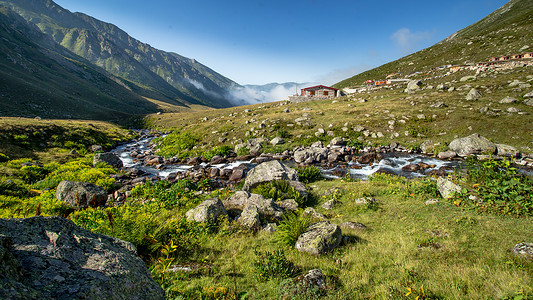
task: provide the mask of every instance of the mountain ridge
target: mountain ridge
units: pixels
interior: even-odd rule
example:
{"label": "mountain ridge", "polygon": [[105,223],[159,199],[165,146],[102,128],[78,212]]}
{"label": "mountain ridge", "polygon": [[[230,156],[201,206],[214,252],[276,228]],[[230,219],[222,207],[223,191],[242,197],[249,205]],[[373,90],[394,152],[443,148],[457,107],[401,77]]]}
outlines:
{"label": "mountain ridge", "polygon": [[2,0],[0,3],[8,6],[27,20],[35,24],[45,33],[50,36],[58,43],[116,76],[120,77],[140,86],[159,91],[167,97],[178,99],[186,104],[201,104],[217,108],[233,106],[226,92],[238,84],[192,59],[186,58],[176,53],[159,50],[130,36],[116,25],[98,20],[83,13],[73,13],[63,8],[50,0]]}

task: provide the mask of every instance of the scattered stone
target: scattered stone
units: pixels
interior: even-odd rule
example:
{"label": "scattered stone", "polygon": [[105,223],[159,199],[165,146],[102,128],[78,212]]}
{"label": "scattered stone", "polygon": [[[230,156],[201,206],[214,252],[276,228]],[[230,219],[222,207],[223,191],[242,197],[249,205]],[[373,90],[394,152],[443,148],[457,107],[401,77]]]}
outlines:
{"label": "scattered stone", "polygon": [[0,291],[0,298],[5,299],[152,299],[164,299],[164,294],[161,288],[152,278],[142,259],[137,255],[135,245],[109,236],[92,233],[85,229],[76,226],[72,221],[58,217],[42,217],[38,216],[24,219],[0,219],[0,265],[2,269],[2,287]]}
{"label": "scattered stone", "polygon": [[211,198],[204,201],[196,207],[186,212],[186,216],[188,221],[202,222],[206,222],[210,221],[215,220],[220,216],[228,216],[227,212],[224,206],[221,201],[217,198]]}
{"label": "scattered stone", "polygon": [[251,203],[247,205],[246,206],[243,210],[238,221],[242,225],[252,229],[256,229],[261,227],[261,224],[259,211],[257,207],[254,203]]}
{"label": "scattered stone", "polygon": [[518,244],[513,247],[513,253],[515,253],[517,255],[523,256],[529,259],[533,259],[533,243],[529,243],[523,242]]}
{"label": "scattered stone", "polygon": [[367,229],[367,226],[361,223],[357,222],[346,222],[339,225],[341,226],[339,227],[344,228],[356,230],[363,230]]}
{"label": "scattered stone", "polygon": [[499,103],[504,104],[509,104],[518,102],[518,99],[508,96],[499,101]]}
{"label": "scattered stone", "polygon": [[298,203],[293,199],[284,199],[286,200],[279,201],[277,202],[278,206],[286,210],[291,211],[297,211],[298,209]]}
{"label": "scattered stone", "polygon": [[97,167],[96,166],[98,163],[103,162],[108,164],[115,168],[120,168],[124,167],[122,162],[118,156],[112,153],[106,152],[108,153],[98,153],[94,155],[93,160],[93,166]]}
{"label": "scattered stone", "polygon": [[103,150],[102,146],[98,145],[92,145],[90,146],[91,152],[96,152],[103,151]]}
{"label": "scattered stone", "polygon": [[61,181],[56,189],[56,197],[57,199],[66,203],[76,209],[84,209],[90,207],[97,207],[105,204],[107,200],[107,192],[101,187],[91,183],[71,181]]}
{"label": "scattered stone", "polygon": [[441,195],[444,199],[448,199],[452,197],[457,193],[461,192],[461,187],[450,180],[446,178],[441,177],[437,177],[437,187]]}
{"label": "scattered stone", "polygon": [[332,199],[326,202],[321,206],[323,209],[330,210],[337,206],[341,204],[340,201],[339,201],[335,199]]}
{"label": "scattered stone", "polygon": [[472,80],[476,79],[476,77],[471,75],[472,76],[465,76],[460,79],[461,82],[466,82],[464,81]]}
{"label": "scattered stone", "polygon": [[250,204],[254,204],[257,208],[260,215],[261,221],[265,222],[268,221],[281,220],[284,213],[281,207],[280,207],[271,199],[265,199],[262,195],[256,194],[252,194],[248,192],[244,191],[237,191],[236,193],[229,197],[224,201],[224,206],[231,216],[235,216],[239,214]]}
{"label": "scattered stone", "polygon": [[307,252],[316,255],[327,253],[335,249],[340,243],[342,239],[340,227],[327,221],[321,221],[311,225],[299,236],[295,246],[298,251],[303,252]]}
{"label": "scattered stone", "polygon": [[367,204],[375,202],[377,202],[377,200],[375,198],[371,197],[364,197],[356,199],[354,201],[355,204]]}
{"label": "scattered stone", "polygon": [[283,144],[285,143],[284,139],[281,137],[277,137],[273,138],[270,142],[270,144],[274,145],[274,146],[278,145]]}
{"label": "scattered stone", "polygon": [[517,158],[520,156],[520,152],[514,147],[508,145],[502,144],[496,144],[496,154],[501,156]]}
{"label": "scattered stone", "polygon": [[303,211],[302,216],[310,216],[313,218],[322,220],[326,220],[327,218],[322,214],[317,212],[314,208],[310,207],[308,207]]}
{"label": "scattered stone", "polygon": [[457,155],[457,153],[453,151],[442,151],[444,152],[439,152],[437,156],[440,159],[448,159],[455,158]]}
{"label": "scattered stone", "polygon": [[466,100],[470,101],[474,101],[479,99],[482,95],[480,91],[479,91],[474,88],[472,88],[469,92],[466,97]]}
{"label": "scattered stone", "polygon": [[425,204],[426,205],[430,205],[437,204],[439,201],[439,199],[430,199],[426,201]]}

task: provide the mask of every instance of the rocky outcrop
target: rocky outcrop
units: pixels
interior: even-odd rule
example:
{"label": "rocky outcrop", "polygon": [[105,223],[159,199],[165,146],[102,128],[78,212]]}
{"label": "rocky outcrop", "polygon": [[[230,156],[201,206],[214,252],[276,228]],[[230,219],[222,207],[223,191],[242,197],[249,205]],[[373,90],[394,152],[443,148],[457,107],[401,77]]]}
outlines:
{"label": "rocky outcrop", "polygon": [[130,243],[111,237],[92,233],[75,225],[72,221],[58,217],[33,217],[25,219],[0,219],[0,265],[2,269],[0,276],[0,298],[7,299],[164,299],[163,291],[154,281],[144,263],[136,254],[136,248]]}
{"label": "rocky outcrop", "polygon": [[460,156],[465,156],[479,154],[493,154],[496,150],[496,145],[492,142],[476,133],[471,135],[463,138],[459,138],[454,140],[449,144],[449,148]]}
{"label": "rocky outcrop", "polygon": [[294,158],[295,162],[300,163],[311,164],[319,162],[327,158],[328,156],[328,150],[327,148],[319,147],[311,147],[309,148],[297,150],[294,153]]}
{"label": "rocky outcrop", "polygon": [[253,204],[257,207],[261,220],[266,221],[280,220],[283,216],[284,212],[282,208],[277,205],[272,199],[265,199],[262,195],[256,194],[252,194],[248,192],[244,191],[237,191],[235,194],[227,198],[224,202],[224,207],[229,211],[230,215],[237,215],[241,213],[248,205]]}
{"label": "rocky outcrop", "polygon": [[272,181],[279,180],[298,181],[298,175],[296,170],[290,168],[276,160],[265,162],[258,165],[254,168],[249,171],[246,177],[245,182],[243,188],[244,191],[249,191],[260,184],[265,183]]}
{"label": "rocky outcrop", "polygon": [[93,166],[95,166],[99,163],[101,162],[106,163],[110,165],[115,168],[120,168],[124,167],[122,162],[118,156],[112,153],[107,152],[105,153],[98,153],[94,155],[93,160]]}
{"label": "rocky outcrop", "polygon": [[342,239],[341,229],[338,226],[327,221],[320,221],[309,226],[304,233],[299,236],[295,246],[298,251],[311,253],[317,255],[329,252],[335,249],[340,243]]}
{"label": "rocky outcrop", "polygon": [[224,206],[221,201],[217,198],[211,198],[204,201],[196,207],[187,211],[186,216],[188,221],[202,222],[206,222],[211,221],[218,219],[218,217],[223,216],[228,216],[227,212]]}
{"label": "rocky outcrop", "polygon": [[101,187],[91,183],[71,181],[61,181],[57,187],[56,192],[56,198],[61,201],[65,202],[72,207],[78,209],[82,209],[90,207],[97,207],[105,204],[107,199],[107,192]]}

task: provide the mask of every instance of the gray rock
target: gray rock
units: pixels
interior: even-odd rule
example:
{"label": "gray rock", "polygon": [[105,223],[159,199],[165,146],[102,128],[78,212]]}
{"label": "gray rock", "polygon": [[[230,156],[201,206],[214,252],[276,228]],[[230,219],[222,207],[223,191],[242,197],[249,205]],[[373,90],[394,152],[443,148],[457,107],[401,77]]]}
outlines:
{"label": "gray rock", "polygon": [[464,81],[472,80],[476,79],[476,77],[472,75],[470,76],[465,76],[460,79],[461,82],[466,82]]}
{"label": "gray rock", "polygon": [[107,200],[107,192],[101,187],[91,183],[71,181],[61,181],[56,189],[56,198],[61,201],[65,202],[72,207],[78,209],[82,209],[90,207],[97,207],[105,204]]}
{"label": "gray rock", "polygon": [[417,80],[410,80],[407,85],[406,91],[417,91],[421,89],[422,82]]}
{"label": "gray rock", "polygon": [[526,99],[529,98],[533,98],[533,91],[530,92],[526,94],[525,93],[523,97]]}
{"label": "gray rock", "polygon": [[269,223],[263,227],[263,231],[269,232],[273,233],[271,232],[276,232],[277,230],[277,224],[275,223]]}
{"label": "gray rock", "polygon": [[312,254],[317,255],[329,252],[335,249],[340,243],[342,239],[340,227],[327,221],[320,221],[309,226],[304,233],[299,236],[295,246],[298,251],[311,253]]}
{"label": "gray rock", "polygon": [[474,88],[472,88],[469,92],[466,97],[466,100],[470,101],[474,101],[477,100],[482,96],[481,92],[480,92]]}
{"label": "gray rock", "polygon": [[249,203],[243,210],[238,220],[238,222],[244,226],[245,226],[252,229],[256,229],[261,227],[261,224],[259,211],[256,205],[252,203]]}
{"label": "gray rock", "polygon": [[302,277],[301,284],[307,289],[319,289],[317,290],[323,292],[325,291],[327,287],[325,281],[325,277],[321,269],[314,269],[309,271]]}
{"label": "gray rock", "polygon": [[187,211],[186,216],[188,221],[202,222],[206,222],[211,221],[218,219],[218,217],[223,216],[227,217],[228,215],[226,210],[224,206],[221,201],[217,198],[211,198],[204,201],[196,207]]}
{"label": "gray rock", "polygon": [[286,210],[291,211],[297,211],[298,209],[298,203],[293,199],[284,199],[286,200],[279,201],[277,202],[278,206]]}
{"label": "gray rock", "polygon": [[375,198],[371,197],[364,197],[356,199],[354,201],[355,204],[367,204],[378,201]]}
{"label": "gray rock", "polygon": [[345,138],[341,137],[335,137],[330,141],[330,145],[335,146],[342,146],[346,145],[347,141]]}
{"label": "gray rock", "polygon": [[508,145],[502,144],[496,144],[496,151],[497,155],[503,156],[516,158],[520,156],[520,152],[514,147]]}
{"label": "gray rock", "polygon": [[476,133],[466,137],[453,140],[449,145],[449,149],[455,152],[460,156],[466,156],[476,154],[493,154],[496,149],[496,145],[492,142]]}
{"label": "gray rock", "polygon": [[533,98],[528,98],[530,99],[525,99],[523,102],[523,104],[530,106],[533,106]]}
{"label": "gray rock", "polygon": [[326,202],[321,206],[323,209],[330,210],[337,206],[341,204],[340,201],[339,201],[335,199],[332,199]]}
{"label": "gray rock", "polygon": [[444,152],[439,152],[437,156],[438,156],[439,159],[449,159],[453,158],[457,156],[457,153],[453,151],[442,151]]}
{"label": "gray rock", "polygon": [[307,217],[305,216],[309,216],[316,219],[324,220],[328,219],[322,214],[317,212],[314,208],[310,207],[308,207],[303,211],[302,216]]}
{"label": "gray rock", "polygon": [[508,96],[499,101],[499,103],[504,104],[509,104],[518,102],[518,99],[511,97]]}
{"label": "gray rock", "polygon": [[441,195],[444,199],[448,199],[454,196],[456,194],[454,193],[458,193],[461,191],[461,187],[453,182],[446,178],[441,177],[437,177],[437,187]]}
{"label": "gray rock", "polygon": [[361,223],[357,222],[347,222],[340,224],[341,229],[342,228],[345,228],[355,230],[363,230],[367,229],[367,226]]}
{"label": "gray rock", "polygon": [[103,150],[102,146],[98,145],[91,145],[90,148],[91,152],[96,152],[103,151]]}
{"label": "gray rock", "polygon": [[261,184],[276,180],[281,180],[298,181],[298,175],[297,171],[283,164],[276,160],[272,160],[258,165],[249,171],[246,177],[245,182],[243,188],[244,191],[249,191],[253,188]]}
{"label": "gray rock", "polygon": [[94,155],[93,160],[93,166],[97,166],[97,163],[103,162],[108,164],[115,168],[120,168],[124,167],[122,162],[118,156],[112,153],[107,152],[105,153],[98,153]]}
{"label": "gray rock", "polygon": [[439,199],[430,199],[426,201],[425,204],[426,205],[430,205],[437,204],[439,201]]}
{"label": "gray rock", "polygon": [[0,262],[3,278],[0,290],[0,298],[5,299],[152,299],[164,299],[164,294],[159,285],[155,283],[144,263],[137,255],[135,246],[130,243],[108,236],[92,233],[75,225],[72,221],[58,217],[33,217],[25,219],[0,219]]}
{"label": "gray rock", "polygon": [[268,221],[281,220],[284,214],[283,209],[276,204],[272,199],[266,199],[261,195],[256,194],[252,194],[246,191],[237,191],[235,194],[227,198],[224,202],[224,206],[230,213],[230,215],[235,215],[244,210],[246,206],[250,204],[254,204],[257,208],[260,215],[260,219],[265,223]]}
{"label": "gray rock", "polygon": [[312,164],[313,163],[319,162],[326,159],[328,156],[328,149],[326,148],[318,147],[318,143],[315,147],[308,148],[295,151],[294,156],[294,158],[295,162],[300,163]]}
{"label": "gray rock", "polygon": [[281,137],[277,137],[273,138],[270,142],[270,144],[274,145],[274,146],[282,144],[285,142],[283,138]]}
{"label": "gray rock", "polygon": [[523,256],[530,259],[533,259],[533,243],[529,243],[523,242],[518,244],[513,247],[513,253],[515,253],[517,255]]}

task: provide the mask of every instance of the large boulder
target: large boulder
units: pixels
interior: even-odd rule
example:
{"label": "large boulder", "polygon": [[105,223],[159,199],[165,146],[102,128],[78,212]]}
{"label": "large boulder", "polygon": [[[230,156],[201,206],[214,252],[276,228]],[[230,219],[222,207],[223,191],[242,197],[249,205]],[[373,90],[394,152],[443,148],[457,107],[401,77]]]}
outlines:
{"label": "large boulder", "polygon": [[2,272],[0,276],[0,299],[164,299],[163,291],[152,278],[144,263],[137,255],[135,246],[130,243],[108,236],[97,234],[76,226],[72,221],[58,217],[34,217],[25,219],[0,219],[0,264]]}
{"label": "large boulder", "polygon": [[418,80],[410,80],[407,85],[406,92],[412,92],[417,91],[421,89],[422,82]]}
{"label": "large boulder", "polygon": [[123,167],[123,163],[118,156],[112,153],[108,152],[104,153],[98,153],[94,155],[93,160],[93,166],[96,166],[98,163],[103,162],[108,164],[115,168],[121,168]]}
{"label": "large boulder", "polygon": [[454,183],[450,180],[442,177],[438,177],[437,180],[437,187],[441,195],[444,199],[448,199],[454,196],[456,192],[458,194],[461,190],[461,186],[458,185]]}
{"label": "large boulder", "polygon": [[217,198],[211,198],[204,201],[200,204],[194,208],[187,211],[186,216],[188,221],[202,222],[206,222],[211,221],[218,219],[218,217],[223,216],[227,217],[227,212],[224,206],[221,201]]}
{"label": "large boulder", "polygon": [[282,208],[277,205],[272,199],[266,199],[261,195],[257,194],[253,194],[246,191],[237,191],[236,193],[229,197],[224,201],[224,207],[229,211],[230,215],[237,215],[241,213],[245,208],[251,204],[254,204],[257,208],[260,215],[261,220],[264,221],[280,220],[283,216],[284,212]]}
{"label": "large boulder", "polygon": [[310,164],[314,163],[319,162],[326,159],[328,156],[328,150],[327,148],[319,147],[312,147],[310,148],[302,149],[294,151],[294,158],[295,162],[300,163]]}
{"label": "large boulder", "polygon": [[496,145],[492,142],[476,133],[469,136],[453,140],[449,145],[449,149],[455,152],[460,156],[465,156],[479,154],[493,154],[496,150]]}
{"label": "large boulder", "polygon": [[497,152],[498,155],[503,156],[516,158],[520,156],[520,154],[519,150],[512,146],[503,144],[496,144]]}
{"label": "large boulder", "polygon": [[244,191],[249,191],[259,185],[268,182],[277,180],[281,180],[298,181],[298,175],[297,171],[283,164],[276,160],[265,162],[258,165],[254,168],[249,171],[246,177],[245,182],[243,188]]}
{"label": "large boulder", "polygon": [[338,226],[327,221],[321,221],[311,225],[299,236],[295,246],[298,251],[311,253],[317,255],[329,252],[335,249],[341,243],[342,237],[341,230]]}
{"label": "large boulder", "polygon": [[105,204],[107,200],[107,192],[101,187],[91,183],[71,181],[61,181],[57,187],[56,192],[56,198],[61,201],[65,202],[72,207],[78,209],[82,209],[90,207],[97,207]]}

